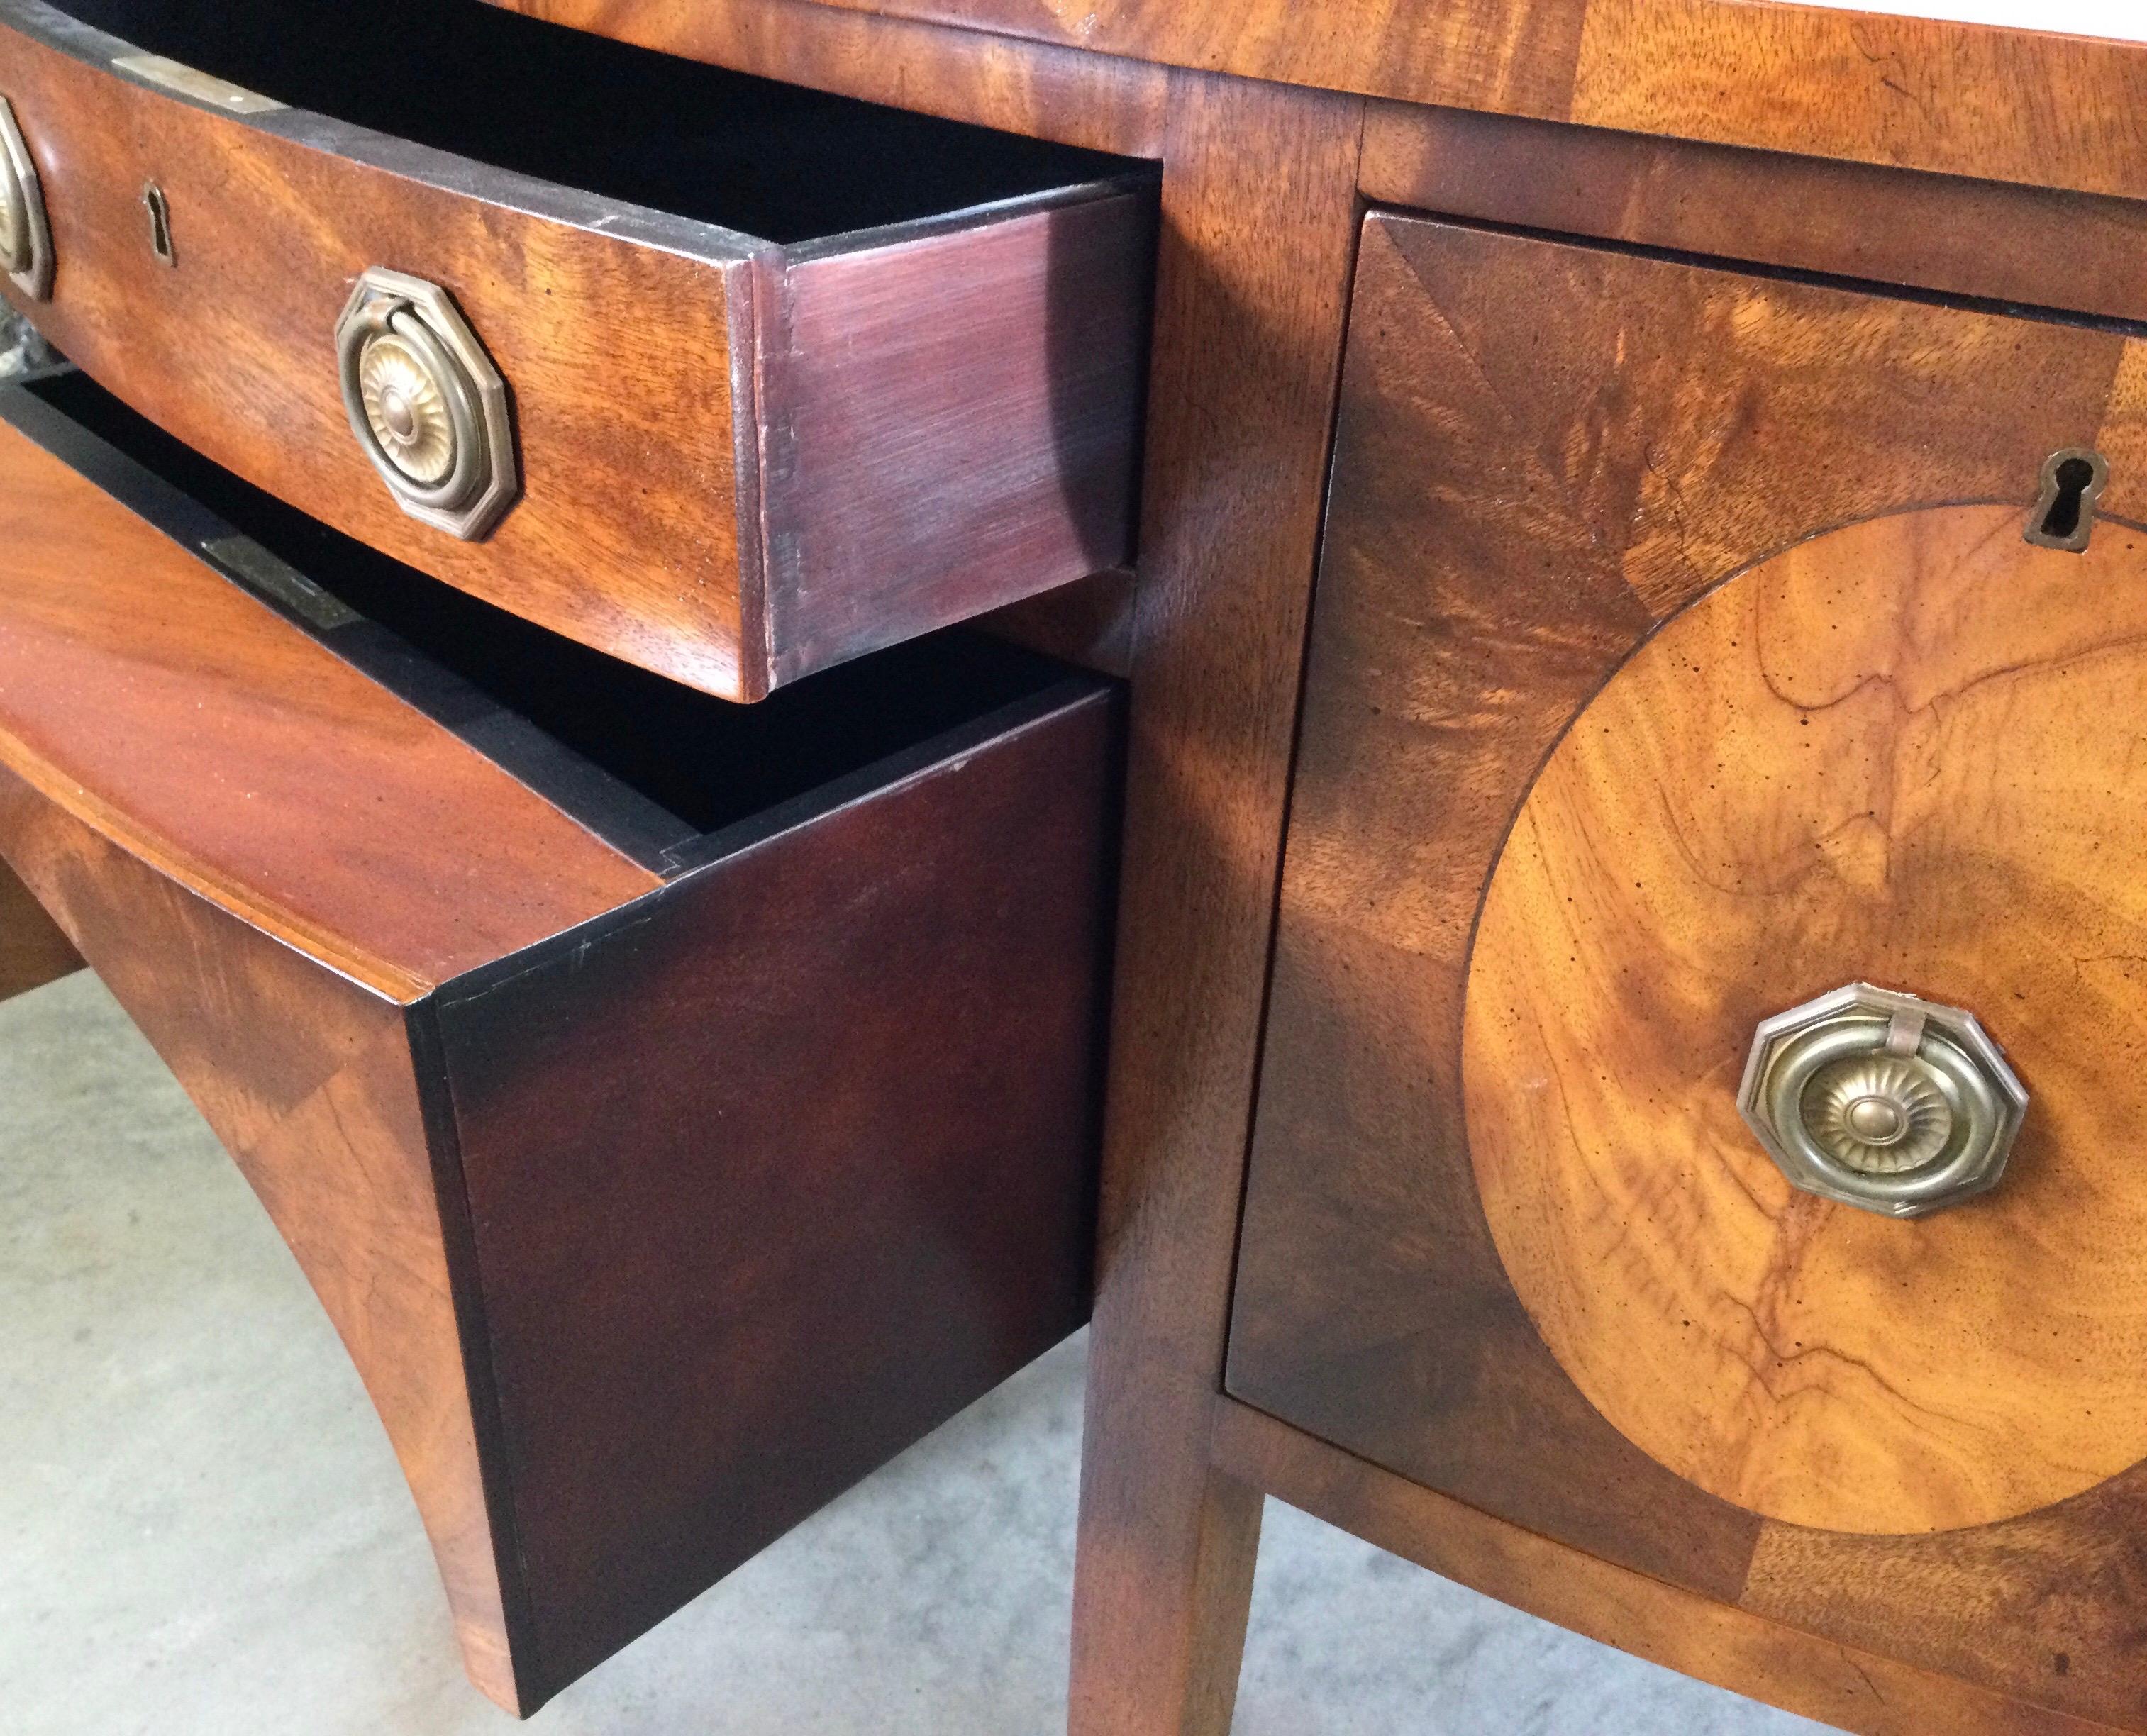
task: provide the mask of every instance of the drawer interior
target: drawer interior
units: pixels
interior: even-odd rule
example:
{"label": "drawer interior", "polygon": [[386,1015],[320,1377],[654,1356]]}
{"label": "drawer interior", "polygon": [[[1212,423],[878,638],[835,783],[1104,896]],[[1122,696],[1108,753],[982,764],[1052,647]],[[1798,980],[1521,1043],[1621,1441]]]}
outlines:
{"label": "drawer interior", "polygon": [[27,382],[21,395],[58,414],[10,418],[129,506],[263,598],[343,658],[450,728],[628,856],[672,874],[738,844],[735,828],[765,825],[786,803],[914,750],[1051,688],[1068,673],[1063,665],[978,632],[952,628],[821,673],[750,705],[733,704],[590,649],[439,582],[313,518],[204,458],[72,368]]}
{"label": "drawer interior", "polygon": [[68,15],[148,50],[292,105],[475,160],[785,244],[918,220],[1101,178],[1129,168],[1123,159],[813,91],[643,50],[497,10],[478,0],[374,0],[366,6],[273,0],[66,0]]}

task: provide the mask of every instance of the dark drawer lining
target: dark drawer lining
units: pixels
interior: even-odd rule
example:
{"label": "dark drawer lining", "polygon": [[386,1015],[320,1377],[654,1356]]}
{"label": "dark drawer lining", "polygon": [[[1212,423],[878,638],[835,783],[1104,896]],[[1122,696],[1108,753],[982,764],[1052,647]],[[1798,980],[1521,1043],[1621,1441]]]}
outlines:
{"label": "dark drawer lining", "polygon": [[1135,167],[1129,160],[810,90],[638,48],[496,9],[477,0],[63,0],[56,10],[83,24],[300,108],[511,171],[784,244],[911,222],[1115,177]]}
{"label": "dark drawer lining", "polygon": [[733,839],[763,830],[767,818],[866,775],[899,775],[899,762],[943,749],[1011,707],[1026,707],[1068,678],[1067,667],[974,630],[949,629],[814,675],[748,706],[719,699],[592,650],[423,574],[314,520],[203,458],[72,368],[0,390],[0,416],[266,602],[323,643],[459,737],[633,859],[658,873],[679,873]]}

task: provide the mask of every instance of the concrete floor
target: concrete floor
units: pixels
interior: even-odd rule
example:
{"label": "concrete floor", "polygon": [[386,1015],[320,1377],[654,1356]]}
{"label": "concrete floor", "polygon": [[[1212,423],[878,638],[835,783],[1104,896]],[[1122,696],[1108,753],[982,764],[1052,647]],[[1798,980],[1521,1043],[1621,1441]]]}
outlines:
{"label": "concrete floor", "polygon": [[[415,1510],[355,1378],[288,1255],[182,1093],[97,983],[84,973],[0,1006],[0,1733],[29,1736],[506,1736],[513,1723],[464,1685]],[[1040,1736],[1062,1727],[1084,1344],[1078,1339],[1043,1359],[553,1702],[532,1727],[543,1736]],[[1238,1736],[1791,1735],[1819,1728],[1688,1681],[1505,1609],[1271,1503],[1241,1697]]]}

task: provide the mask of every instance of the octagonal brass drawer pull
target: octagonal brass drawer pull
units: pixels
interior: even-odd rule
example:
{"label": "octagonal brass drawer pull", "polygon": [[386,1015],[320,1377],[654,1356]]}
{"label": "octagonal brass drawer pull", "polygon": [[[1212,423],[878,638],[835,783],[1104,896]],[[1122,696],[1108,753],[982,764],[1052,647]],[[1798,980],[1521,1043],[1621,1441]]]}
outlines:
{"label": "octagonal brass drawer pull", "polygon": [[1739,1095],[1739,1110],[1786,1178],[1804,1190],[1888,1216],[1918,1217],[1985,1191],[1998,1183],[2028,1103],[2028,1094],[1996,1044],[1968,1012],[1864,983],[1852,983],[1761,1022],[1755,1033]]}
{"label": "octagonal brass drawer pull", "polygon": [[421,278],[376,268],[362,273],[338,323],[336,335],[343,398],[353,432],[404,513],[458,537],[474,540],[493,527],[512,503],[519,488],[505,383],[446,291]]}

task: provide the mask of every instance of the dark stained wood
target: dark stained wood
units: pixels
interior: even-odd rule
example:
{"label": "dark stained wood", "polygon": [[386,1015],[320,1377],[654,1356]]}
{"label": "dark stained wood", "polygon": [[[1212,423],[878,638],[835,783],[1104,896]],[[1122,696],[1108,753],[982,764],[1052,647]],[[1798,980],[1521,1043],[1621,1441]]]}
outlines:
{"label": "dark stained wood", "polygon": [[[779,320],[763,319],[760,357],[771,684],[1004,604],[1038,589],[1038,575],[1070,579],[1114,566],[1130,553],[1131,440],[1139,413],[1153,218],[1146,200],[1128,196],[1069,203],[978,228],[920,235],[898,246],[806,257],[763,274],[758,305],[780,309]],[[949,488],[990,505],[965,511]]]}
{"label": "dark stained wood", "polygon": [[1134,674],[1124,916],[1119,941],[1095,1333],[1092,1348],[1075,1600],[1071,1728],[1077,1736],[1219,1736],[1229,1724],[1259,1523],[1259,1492],[1209,1468],[1206,1433],[1215,1398],[1295,703],[1348,271],[1359,115],[1354,103],[1190,78],[1175,80],[1166,180]]}
{"label": "dark stained wood", "polygon": [[[1215,1459],[1230,1473],[1389,1551],[1570,1629],[1687,1673],[1864,1736],[1927,1736],[1934,1729],[1969,1736],[2097,1736],[2116,1727],[1996,1695],[1940,1672],[1905,1665],[1879,1648],[1819,1638],[1793,1623],[1765,1620],[1568,1548],[1397,1476],[1244,1406],[1225,1402],[1217,1415]],[[1891,1613],[1871,1609],[1865,1633],[1881,1636],[1892,1627]]]}
{"label": "dark stained wood", "polygon": [[7,999],[82,968],[83,960],[20,879],[0,862],[0,999]]}
{"label": "dark stained wood", "polygon": [[934,749],[912,775],[872,783],[598,924],[445,988],[435,1003],[496,1371],[514,1535],[528,1574],[539,1695],[579,1674],[1081,1324],[1088,1316],[1104,953],[1114,834],[1113,698],[1085,678]]}
{"label": "dark stained wood", "polygon": [[978,628],[1083,667],[1122,678],[1131,673],[1138,582],[1132,570],[1113,569],[978,618]]}
{"label": "dark stained wood", "polygon": [[2147,241],[2147,203],[1608,131],[1440,108],[1380,102],[1369,106],[1359,186],[1369,198],[1432,212],[2003,301],[2044,305],[2135,320],[2147,319],[2147,288],[2136,265]]}
{"label": "dark stained wood", "polygon": [[[1750,0],[1466,0],[1429,7],[1416,0],[1327,0],[1314,20],[1291,0],[1222,6],[1164,0],[1108,0],[1069,8],[1026,0],[829,0],[832,4],[883,19],[961,26],[1040,45],[1375,97],[2125,197],[2147,196],[2147,44]],[[682,0],[502,0],[503,3],[608,31],[616,13],[637,40],[691,53],[711,28]],[[706,10],[735,13],[743,0]]]}
{"label": "dark stained wood", "polygon": [[[1772,1533],[1754,1513],[1704,1493],[1636,1448],[1581,1397],[1515,1296],[1479,1204],[1461,1093],[1461,1026],[1479,903],[1515,810],[1568,722],[1655,625],[1750,563],[1839,523],[1919,506],[1984,500],[2023,521],[2049,451],[2136,439],[2138,348],[2119,335],[1400,218],[1372,218],[1360,263],[1289,848],[1229,1361],[1233,1394],[1428,1488],[1635,1571],[1734,1604]],[[2139,1612],[2112,1579],[2084,1603],[2063,1589],[2107,1555],[2106,1509],[2074,1502],[2008,1537],[2004,1597],[2014,1608],[2061,1598],[2081,1672],[2055,1674],[2032,1626],[1994,1635],[1969,1563],[1992,1558],[1978,1531],[1905,1542],[1804,1533],[1790,1554],[1819,1582],[1773,1595],[1835,1640],[1885,1648],[1917,1668],[1958,1668],[1990,1690],[2136,1728]],[[1874,1636],[1869,1611],[1883,1600],[1896,1623]],[[1642,1022],[1654,973],[1629,989]]]}
{"label": "dark stained wood", "polygon": [[431,1540],[471,1680],[509,1710],[534,1708],[518,1688],[511,1638],[513,1558],[488,1509],[475,1383],[483,1340],[457,1319],[452,1218],[443,1210],[402,1005],[275,939],[0,768],[0,848],[175,1073],[262,1200],[339,1333],[389,1436]]}
{"label": "dark stained wood", "polygon": [[0,532],[9,553],[0,600],[0,763],[162,871],[393,999],[408,1000],[453,976],[550,935],[654,887],[658,878],[587,832],[452,734],[355,670],[15,430],[0,426]]}
{"label": "dark stained wood", "polygon": [[493,0],[513,11],[654,49],[808,87],[1126,156],[1156,158],[1163,153],[1169,76],[1159,67],[962,28],[844,11],[809,0]]}
{"label": "dark stained wood", "polygon": [[[0,533],[12,549],[0,605],[0,850],[163,1053],[249,1178],[337,1323],[395,1443],[440,1560],[473,1680],[523,1713],[1081,1323],[1090,1293],[1108,931],[1115,859],[1119,703],[1110,684],[1008,652],[950,670],[974,695],[953,726],[681,845],[668,880],[633,864],[11,427],[0,433]],[[756,716],[796,719],[766,750],[804,756],[825,720],[780,699]],[[101,473],[136,500],[172,484],[100,448]]]}
{"label": "dark stained wood", "polygon": [[[0,11],[0,71],[39,165],[58,270],[52,301],[22,308],[69,357],[140,410],[218,462],[396,558],[583,642],[726,698],[755,698],[796,674],[1123,563],[1128,553],[1150,217],[1146,193],[1100,183],[1011,201],[950,223],[884,227],[794,248],[502,171],[294,109],[244,117],[210,110],[113,73],[102,63],[122,44],[8,1]],[[523,484],[521,500],[485,539],[464,543],[402,513],[347,427],[332,335],[355,277],[383,263],[448,288],[511,387]],[[183,244],[168,267],[143,240],[141,187],[159,183]]]}

